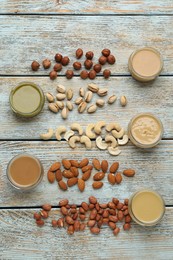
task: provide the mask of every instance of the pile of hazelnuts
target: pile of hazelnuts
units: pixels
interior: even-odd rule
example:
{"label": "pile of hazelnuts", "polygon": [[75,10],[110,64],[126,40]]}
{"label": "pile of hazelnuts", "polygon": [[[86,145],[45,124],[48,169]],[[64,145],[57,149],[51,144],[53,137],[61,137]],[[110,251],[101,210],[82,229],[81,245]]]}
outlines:
{"label": "pile of hazelnuts", "polygon": [[[93,60],[94,54],[92,51],[88,51],[85,55],[86,59],[83,64],[85,68],[85,70],[80,71],[80,76],[83,80],[88,78],[92,80],[96,77],[97,73],[100,73],[102,69],[102,65],[104,65],[107,63],[113,65],[116,61],[115,57],[110,53],[112,52],[108,49],[103,49],[101,53],[103,53],[102,54],[98,60],[98,63],[94,64],[92,60]],[[68,56],[64,56],[64,57],[59,53],[55,54],[55,59],[56,63],[53,68],[49,75],[51,80],[55,80],[57,77],[59,72],[62,70],[63,66],[67,66],[70,62],[70,60]],[[82,69],[82,65],[80,61],[75,61],[73,64],[73,70],[70,69],[66,70],[65,74],[67,79],[71,79],[74,75],[74,70],[77,71]],[[45,59],[42,63],[44,69],[49,69],[51,66],[51,62],[49,59]],[[38,70],[40,66],[39,62],[35,61],[33,61],[31,65],[31,67],[33,71],[37,71]],[[75,55],[78,60],[83,56],[83,51],[80,47],[76,51]],[[111,72],[108,68],[103,70],[103,75],[105,79],[109,78],[111,74]]]}

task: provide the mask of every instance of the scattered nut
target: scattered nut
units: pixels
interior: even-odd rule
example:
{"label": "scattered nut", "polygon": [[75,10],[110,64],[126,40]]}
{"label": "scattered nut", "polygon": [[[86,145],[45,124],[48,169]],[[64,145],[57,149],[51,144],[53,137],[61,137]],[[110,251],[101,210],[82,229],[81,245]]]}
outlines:
{"label": "scattered nut", "polygon": [[56,96],[57,100],[59,100],[60,101],[65,99],[66,97],[67,96],[63,93],[58,93]]}
{"label": "scattered nut", "polygon": [[94,128],[95,133],[99,135],[100,133],[101,135],[102,128],[106,125],[105,121],[101,121],[97,122]]}
{"label": "scattered nut", "polygon": [[57,140],[60,141],[62,139],[61,134],[66,132],[66,127],[64,126],[59,126],[56,131],[55,134]]}
{"label": "scattered nut", "polygon": [[99,89],[97,93],[99,96],[106,96],[108,91],[108,89],[106,88],[101,88],[103,89]]}
{"label": "scattered nut", "polygon": [[97,73],[99,73],[101,71],[102,67],[100,64],[95,64],[93,68],[96,72]]}
{"label": "scattered nut", "polygon": [[51,80],[53,80],[57,78],[57,72],[53,70],[54,71],[51,71],[49,75]]}
{"label": "scattered nut", "polygon": [[51,139],[54,133],[53,129],[49,128],[47,133],[41,134],[40,133],[40,138],[44,140],[48,140]]}
{"label": "scattered nut", "polygon": [[127,98],[125,96],[121,96],[120,101],[122,107],[123,105],[123,107],[127,105]]}
{"label": "scattered nut", "polygon": [[128,135],[124,135],[122,139],[118,139],[118,144],[120,145],[124,145],[128,143],[129,139],[128,140]]}
{"label": "scattered nut", "polygon": [[73,97],[73,90],[71,88],[67,90],[66,95],[68,100],[71,100]]}
{"label": "scattered nut", "polygon": [[92,65],[93,67],[93,62],[91,60],[87,59],[86,61],[85,59],[84,65],[86,69],[91,69]]}
{"label": "scattered nut", "polygon": [[82,66],[80,62],[75,62],[74,61],[73,66],[75,70],[80,70]]}
{"label": "scattered nut", "polygon": [[83,101],[79,104],[78,108],[78,112],[81,113],[83,113],[85,110],[87,106],[87,103],[84,101]]}
{"label": "scattered nut", "polygon": [[79,94],[82,98],[83,97],[85,96],[85,92],[84,88],[80,88],[79,90]]}
{"label": "scattered nut", "polygon": [[43,60],[42,64],[44,68],[44,69],[48,69],[51,65],[51,61],[48,59],[44,59],[46,60]]}
{"label": "scattered nut", "polygon": [[66,88],[62,85],[59,84],[57,87],[57,91],[61,93],[65,94],[66,90]]}
{"label": "scattered nut", "polygon": [[115,156],[120,154],[121,153],[121,149],[120,151],[118,147],[114,148],[110,146],[109,148],[108,146],[108,151],[111,155],[115,155]]}
{"label": "scattered nut", "polygon": [[67,107],[64,107],[61,112],[61,115],[63,119],[67,119],[69,111]]}
{"label": "scattered nut", "polygon": [[109,97],[108,100],[108,104],[113,104],[116,100],[117,99],[116,95],[113,95]]}
{"label": "scattered nut", "polygon": [[74,149],[75,147],[76,149],[76,142],[80,142],[80,137],[78,136],[73,136],[69,139],[68,143],[70,146],[70,147]]}
{"label": "scattered nut", "polygon": [[71,70],[67,70],[66,73],[66,77],[67,79],[71,79],[74,75],[73,71]]}
{"label": "scattered nut", "polygon": [[91,149],[92,145],[91,140],[87,137],[89,136],[82,135],[80,139],[80,143],[84,143],[86,148],[89,149]]}
{"label": "scattered nut", "polygon": [[60,110],[59,109],[56,103],[50,103],[48,106],[49,110],[55,113],[56,113]]}
{"label": "scattered nut", "polygon": [[85,95],[85,100],[88,104],[90,102],[93,96],[93,93],[91,91],[87,91]]}
{"label": "scattered nut", "polygon": [[63,109],[64,107],[64,103],[61,101],[56,101],[56,105],[57,105],[59,109]]}
{"label": "scattered nut", "polygon": [[92,124],[88,124],[86,128],[86,135],[91,139],[95,139],[96,137],[95,133],[91,130],[94,130],[95,124],[91,123]]}
{"label": "scattered nut", "polygon": [[72,105],[71,101],[67,101],[66,104],[67,107],[69,111],[72,111],[73,109],[73,103]]}
{"label": "scattered nut", "polygon": [[99,88],[96,84],[92,83],[91,83],[89,84],[88,85],[88,89],[94,93],[97,93],[99,89]]}
{"label": "scattered nut", "polygon": [[109,146],[116,147],[117,146],[117,142],[115,138],[111,135],[106,135],[105,139],[106,143],[109,143],[110,141],[111,145]]}
{"label": "scattered nut", "polygon": [[31,67],[33,71],[37,71],[39,69],[40,65],[37,61],[33,61],[31,65]]}
{"label": "scattered nut", "polygon": [[76,58],[79,59],[81,58],[83,54],[83,50],[80,48],[79,47],[76,51]]}
{"label": "scattered nut", "polygon": [[99,107],[103,107],[105,103],[106,102],[102,99],[98,99],[96,102],[96,105]]}
{"label": "scattered nut", "polygon": [[62,56],[61,63],[63,66],[67,66],[69,64],[70,60],[67,56],[64,56],[63,58]]}
{"label": "scattered nut", "polygon": [[105,56],[101,56],[99,59],[99,63],[102,65],[103,65],[107,62],[107,58]]}
{"label": "scattered nut", "polygon": [[83,133],[83,129],[79,123],[73,123],[73,125],[72,123],[70,127],[72,131],[73,129],[74,131],[77,130],[79,135],[82,135]]}
{"label": "scattered nut", "polygon": [[78,97],[75,101],[75,104],[78,105],[84,101],[82,97]]}
{"label": "scattered nut", "polygon": [[118,139],[122,138],[125,132],[124,128],[120,128],[122,129],[120,131],[114,130],[112,130],[112,135],[117,139]]}
{"label": "scattered nut", "polygon": [[108,57],[110,54],[110,50],[108,49],[103,49],[102,52],[103,56]]}
{"label": "scattered nut", "polygon": [[48,101],[49,102],[53,102],[54,101],[54,97],[51,93],[47,92],[49,93],[46,93],[46,97]]}
{"label": "scattered nut", "polygon": [[95,70],[91,70],[88,74],[88,76],[90,79],[94,79],[96,77],[96,73]]}
{"label": "scattered nut", "polygon": [[97,110],[97,106],[94,104],[93,104],[89,106],[87,110],[88,113],[93,113]]}
{"label": "scattered nut", "polygon": [[84,71],[81,71],[80,76],[82,79],[87,79],[88,77],[88,72],[86,70],[82,70]]}
{"label": "scattered nut", "polygon": [[97,147],[101,150],[106,150],[108,146],[107,143],[106,143],[102,140],[101,136],[100,136],[96,138],[96,143]]}
{"label": "scattered nut", "polygon": [[113,64],[114,64],[116,60],[114,56],[113,55],[109,55],[107,58],[107,62],[112,65]]}
{"label": "scattered nut", "polygon": [[92,60],[94,56],[94,53],[92,51],[88,51],[85,56],[87,56],[85,57],[89,60]]}
{"label": "scattered nut", "polygon": [[57,62],[61,62],[62,58],[62,55],[58,53],[55,55],[55,61]]}
{"label": "scattered nut", "polygon": [[103,75],[105,79],[109,78],[111,74],[111,71],[107,69],[106,68],[103,72]]}
{"label": "scattered nut", "polygon": [[54,71],[58,72],[62,70],[62,65],[60,63],[56,63],[58,64],[55,64],[53,68],[54,70]]}
{"label": "scattered nut", "polygon": [[70,130],[66,132],[64,136],[64,138],[67,142],[71,136],[72,137],[75,133],[73,132],[75,131]]}
{"label": "scattered nut", "polygon": [[123,128],[118,124],[120,123],[114,122],[110,123],[106,126],[106,131],[110,132],[111,131],[115,129],[115,130],[119,131]]}

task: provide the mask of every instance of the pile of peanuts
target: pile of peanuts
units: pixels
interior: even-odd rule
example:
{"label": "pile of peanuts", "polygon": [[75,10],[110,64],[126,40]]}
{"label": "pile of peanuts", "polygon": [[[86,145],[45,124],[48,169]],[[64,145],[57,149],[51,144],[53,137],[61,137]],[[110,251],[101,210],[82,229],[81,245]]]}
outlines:
{"label": "pile of peanuts", "polygon": [[[107,225],[113,230],[113,234],[116,235],[120,232],[120,228],[117,225],[118,222],[124,221],[123,228],[125,231],[131,229],[131,218],[129,214],[128,207],[128,199],[124,199],[124,203],[120,202],[117,198],[113,198],[109,203],[100,204],[94,196],[89,196],[89,203],[82,202],[79,209],[76,204],[70,205],[68,199],[60,200],[59,204],[62,217],[57,220],[55,219],[52,220],[52,226],[55,228],[66,228],[69,235],[71,235],[78,231],[84,231],[87,225],[92,233],[95,234],[99,234],[102,226]],[[41,227],[45,224],[45,219],[47,219],[52,208],[50,204],[44,204],[40,212],[34,212],[34,219],[36,220],[36,224]]]}
{"label": "pile of peanuts", "polygon": [[[95,78],[97,73],[101,72],[102,68],[102,66],[106,64],[107,63],[111,65],[113,65],[116,61],[115,57],[110,53],[112,52],[108,49],[103,49],[101,53],[103,53],[102,54],[98,60],[98,62],[94,64],[92,60],[93,60],[94,54],[92,51],[88,51],[85,55],[86,59],[83,64],[85,68],[85,70],[80,71],[80,76],[83,80],[84,79],[88,78],[92,80]],[[55,59],[56,63],[53,68],[49,75],[51,80],[55,80],[57,78],[58,74],[62,69],[62,66],[67,66],[70,62],[70,60],[68,56],[62,56],[62,54],[58,53],[55,55]],[[71,70],[67,69],[65,74],[67,79],[71,79],[74,75],[74,71],[77,71],[82,69],[82,65],[80,61],[75,61],[73,64],[73,70],[69,69]],[[46,59],[42,61],[43,68],[47,70],[51,67],[51,61],[48,59]],[[34,60],[31,65],[31,68],[34,72],[38,70],[40,66],[39,62]],[[75,53],[76,59],[79,60],[83,55],[83,50],[80,48],[78,48]],[[105,79],[109,78],[111,74],[111,72],[108,68],[103,71],[103,75]]]}

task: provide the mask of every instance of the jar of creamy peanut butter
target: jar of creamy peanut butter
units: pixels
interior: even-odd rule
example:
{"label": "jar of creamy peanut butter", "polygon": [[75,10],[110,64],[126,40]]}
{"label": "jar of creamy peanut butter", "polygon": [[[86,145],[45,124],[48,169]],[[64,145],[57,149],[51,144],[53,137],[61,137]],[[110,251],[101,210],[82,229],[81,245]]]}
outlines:
{"label": "jar of creamy peanut butter", "polygon": [[139,113],[130,120],[128,127],[128,135],[132,143],[138,147],[143,148],[151,148],[157,145],[160,141],[162,137],[163,133],[163,126],[161,121],[155,116],[151,113]]}
{"label": "jar of creamy peanut butter", "polygon": [[163,61],[161,55],[156,49],[149,47],[145,47],[135,51],[130,55],[128,63],[129,70],[132,76],[137,80],[143,82],[148,82],[154,80],[160,73],[163,67]]}

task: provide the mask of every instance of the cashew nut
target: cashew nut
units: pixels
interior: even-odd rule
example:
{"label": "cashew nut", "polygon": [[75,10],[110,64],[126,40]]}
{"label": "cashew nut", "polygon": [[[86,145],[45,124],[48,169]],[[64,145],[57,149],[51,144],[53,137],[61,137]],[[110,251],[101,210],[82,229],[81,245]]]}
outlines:
{"label": "cashew nut", "polygon": [[106,143],[102,140],[101,136],[100,136],[96,138],[96,143],[97,147],[101,150],[106,150],[108,146],[107,143]]}
{"label": "cashew nut", "polygon": [[117,145],[117,140],[111,135],[106,135],[105,139],[106,143],[110,142],[112,144],[109,146],[113,147],[116,147]]}
{"label": "cashew nut", "polygon": [[115,130],[120,131],[122,127],[116,122],[111,122],[113,123],[109,123],[106,127],[106,131],[110,132],[111,131],[115,129]]}
{"label": "cashew nut", "polygon": [[118,139],[123,137],[123,136],[125,132],[124,128],[123,127],[120,131],[114,130],[112,130],[112,135],[116,138]]}
{"label": "cashew nut", "polygon": [[87,149],[91,149],[92,145],[91,140],[87,137],[89,136],[83,135],[82,135],[80,139],[80,142],[85,144],[85,145]]}
{"label": "cashew nut", "polygon": [[128,143],[129,139],[128,140],[128,135],[125,134],[122,139],[118,139],[118,144],[120,145],[124,145]]}
{"label": "cashew nut", "polygon": [[71,130],[77,130],[80,136],[81,135],[83,134],[83,129],[79,123],[73,123],[71,126]]}
{"label": "cashew nut", "polygon": [[95,139],[96,137],[95,133],[92,131],[94,129],[95,125],[96,124],[90,123],[92,124],[88,124],[86,128],[86,135],[91,139]]}
{"label": "cashew nut", "polygon": [[51,139],[54,133],[53,129],[49,128],[47,133],[41,134],[40,133],[40,138],[44,140],[46,140]]}
{"label": "cashew nut", "polygon": [[112,148],[114,147],[108,147],[108,151],[110,154],[115,156],[120,154],[121,153],[121,149],[120,151],[118,147]]}
{"label": "cashew nut", "polygon": [[66,132],[64,136],[64,138],[67,142],[71,136],[72,137],[75,133],[73,132],[75,131],[70,130]]}
{"label": "cashew nut", "polygon": [[76,149],[76,142],[80,142],[80,137],[78,136],[73,136],[69,139],[68,143],[70,146],[70,147],[74,149],[75,147]]}
{"label": "cashew nut", "polygon": [[66,132],[66,127],[64,126],[59,126],[56,131],[55,134],[57,140],[59,141],[63,138],[61,138],[61,134]]}
{"label": "cashew nut", "polygon": [[99,135],[100,133],[101,135],[101,128],[105,126],[107,124],[103,121],[99,121],[98,124],[97,122],[94,128],[95,133]]}

